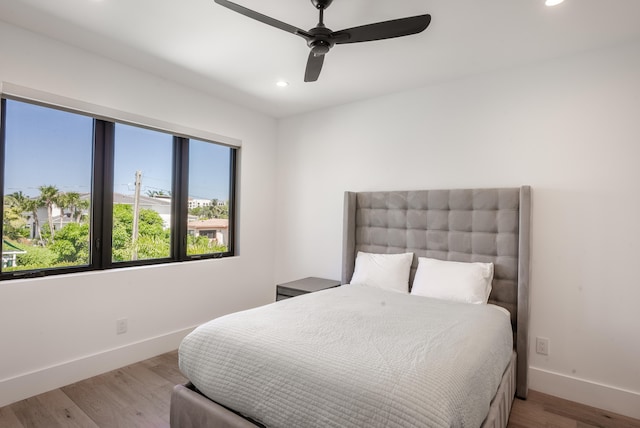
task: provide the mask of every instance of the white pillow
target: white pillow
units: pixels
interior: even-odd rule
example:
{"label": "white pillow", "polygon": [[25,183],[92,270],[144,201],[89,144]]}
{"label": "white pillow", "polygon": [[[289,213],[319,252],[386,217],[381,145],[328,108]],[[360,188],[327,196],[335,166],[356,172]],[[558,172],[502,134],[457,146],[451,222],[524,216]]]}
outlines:
{"label": "white pillow", "polygon": [[494,270],[494,263],[483,263],[475,262],[469,263],[463,262],[445,261],[420,257],[411,292],[412,295],[422,296],[454,301],[478,304],[486,304],[490,295]]}
{"label": "white pillow", "polygon": [[352,284],[362,284],[379,288],[396,291],[404,293],[408,293],[409,289],[408,285],[409,281],[410,269],[413,258],[413,253],[391,254],[378,254],[362,252],[358,251],[355,263],[354,273],[350,282]]}

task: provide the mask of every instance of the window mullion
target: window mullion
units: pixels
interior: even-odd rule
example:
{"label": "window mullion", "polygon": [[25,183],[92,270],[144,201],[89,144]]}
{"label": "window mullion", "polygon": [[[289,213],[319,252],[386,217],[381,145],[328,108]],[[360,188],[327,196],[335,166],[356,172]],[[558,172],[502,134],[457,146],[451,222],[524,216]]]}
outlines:
{"label": "window mullion", "polygon": [[229,222],[228,250],[227,254],[231,255],[235,255],[237,250],[237,242],[235,234],[237,224],[236,223],[236,210],[237,206],[236,197],[237,163],[237,149],[231,149],[230,152],[229,187]]}
{"label": "window mullion", "polygon": [[174,152],[172,202],[172,228],[174,232],[172,235],[172,250],[173,258],[177,260],[186,260],[187,236],[188,206],[189,148],[189,140],[181,137],[174,137]]}
{"label": "window mullion", "polygon": [[95,120],[94,143],[93,179],[92,192],[93,196],[92,205],[92,242],[94,254],[93,265],[99,269],[105,269],[111,266],[112,251],[111,251],[113,215],[113,201],[114,123],[101,120]]}
{"label": "window mullion", "polygon": [[[5,131],[6,109],[6,101],[4,98],[0,98],[0,169],[0,196],[2,196],[3,205],[4,207],[4,187],[5,165]],[[0,220],[4,221],[3,220],[3,213],[0,213]]]}

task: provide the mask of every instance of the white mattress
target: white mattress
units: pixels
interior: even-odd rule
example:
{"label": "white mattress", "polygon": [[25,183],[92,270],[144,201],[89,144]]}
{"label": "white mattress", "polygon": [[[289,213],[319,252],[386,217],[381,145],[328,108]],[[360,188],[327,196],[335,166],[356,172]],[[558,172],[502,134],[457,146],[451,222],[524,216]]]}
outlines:
{"label": "white mattress", "polygon": [[281,301],[270,305],[221,317],[202,325],[184,339],[179,350],[180,368],[195,386],[211,399],[271,427],[479,427],[487,414],[490,404],[512,352],[512,332],[508,316],[490,305],[476,305],[448,302],[355,285],[348,285]]}

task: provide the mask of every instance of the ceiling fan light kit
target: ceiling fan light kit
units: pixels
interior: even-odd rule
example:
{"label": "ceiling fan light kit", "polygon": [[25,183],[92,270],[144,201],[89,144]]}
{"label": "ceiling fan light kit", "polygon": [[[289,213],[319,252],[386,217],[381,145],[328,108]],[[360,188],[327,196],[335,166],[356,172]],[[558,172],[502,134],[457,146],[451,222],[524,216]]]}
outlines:
{"label": "ceiling fan light kit", "polygon": [[312,82],[317,80],[322,69],[325,55],[337,44],[355,43],[378,40],[400,37],[419,33],[425,30],[431,22],[431,16],[427,14],[375,23],[337,31],[330,30],[324,24],[324,10],[330,6],[333,0],[310,0],[319,13],[319,21],[316,27],[306,31],[226,0],[214,0],[220,5],[241,14],[266,24],[294,34],[305,39],[310,50],[305,71],[304,82]]}

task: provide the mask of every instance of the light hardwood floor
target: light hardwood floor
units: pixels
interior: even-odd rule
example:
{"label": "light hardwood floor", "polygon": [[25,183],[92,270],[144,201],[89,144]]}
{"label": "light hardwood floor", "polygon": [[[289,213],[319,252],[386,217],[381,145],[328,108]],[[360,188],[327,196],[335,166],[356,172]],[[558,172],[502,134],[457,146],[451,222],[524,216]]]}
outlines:
{"label": "light hardwood floor", "polygon": [[[169,426],[169,407],[171,390],[174,385],[187,381],[177,368],[177,352],[174,351],[98,376],[0,408],[0,428],[55,428],[59,427],[106,428],[161,428]],[[635,420],[530,390],[529,398],[525,401],[519,399],[514,402],[508,428],[540,428],[544,427],[563,428],[640,428],[640,420]]]}
{"label": "light hardwood floor", "polygon": [[58,389],[0,408],[0,427],[14,428],[101,427],[133,428],[138,427],[161,428],[169,426],[169,407],[171,390],[175,384],[184,383],[186,379],[179,370],[177,364],[177,350]]}

